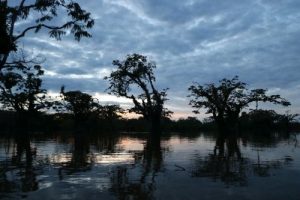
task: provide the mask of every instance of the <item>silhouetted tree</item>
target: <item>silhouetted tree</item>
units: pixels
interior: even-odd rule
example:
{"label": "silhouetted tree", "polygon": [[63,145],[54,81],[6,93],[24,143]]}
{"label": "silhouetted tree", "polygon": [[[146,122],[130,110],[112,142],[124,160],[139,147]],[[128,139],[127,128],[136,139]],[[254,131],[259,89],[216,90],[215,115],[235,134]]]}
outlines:
{"label": "silhouetted tree", "polygon": [[177,131],[184,132],[188,131],[190,134],[190,131],[196,131],[200,130],[201,127],[202,129],[202,124],[200,120],[199,120],[195,117],[190,117],[190,116],[186,118],[180,118],[176,121],[173,122],[173,131]]}
{"label": "silhouetted tree", "polygon": [[93,119],[95,119],[95,123],[96,125],[98,121],[102,125],[98,128],[101,128],[101,130],[104,130],[109,132],[119,130],[119,129],[122,124],[121,122],[123,119],[121,114],[122,114],[125,112],[123,108],[122,108],[118,105],[99,105],[98,111]]}
{"label": "silhouetted tree", "polygon": [[9,36],[7,20],[7,15],[8,11],[7,6],[7,1],[0,1],[0,55],[4,55],[9,53],[11,51],[16,51],[16,45],[10,41],[11,39]]}
{"label": "silhouetted tree", "polygon": [[286,129],[288,131],[290,130],[291,126],[291,124],[296,122],[299,116],[299,114],[293,114],[288,111],[284,114],[279,116],[278,122],[282,124]]}
{"label": "silhouetted tree", "polygon": [[47,90],[42,88],[42,81],[40,77],[45,72],[42,70],[40,65],[33,65],[35,66],[28,65],[26,66],[21,63],[12,67],[5,68],[0,74],[0,101],[2,109],[16,111],[18,116],[17,118],[18,122],[22,122],[23,125],[26,125],[27,121],[32,117],[38,113],[39,111],[48,109],[51,105],[50,99],[47,95]]}
{"label": "silhouetted tree", "polygon": [[257,132],[261,132],[266,133],[270,132],[274,127],[275,123],[278,122],[279,119],[281,115],[277,113],[273,110],[262,110],[260,109],[256,110],[257,109],[253,110],[248,113],[242,113],[240,120],[242,127],[240,128],[253,129]]}
{"label": "silhouetted tree", "polygon": [[109,120],[120,119],[123,118],[119,115],[122,113],[124,113],[124,109],[123,109],[118,105],[103,105],[105,106],[100,106],[99,109],[99,117],[102,119]]}
{"label": "silhouetted tree", "polygon": [[230,80],[228,79],[222,79],[219,85],[211,84],[207,84],[203,86],[196,83],[187,89],[192,93],[188,96],[194,98],[190,101],[190,105],[195,108],[196,108],[195,113],[199,113],[199,109],[203,108],[207,109],[207,113],[212,114],[214,119],[220,127],[224,127],[225,124],[229,127],[233,125],[236,125],[241,111],[246,107],[252,102],[256,102],[256,108],[258,102],[269,102],[286,106],[290,105],[290,103],[279,95],[267,95],[265,89],[256,89],[249,92],[246,87],[246,84],[238,80],[237,76]]}
{"label": "silhouetted tree", "polygon": [[288,112],[284,115],[288,123],[294,122],[298,120],[297,119],[299,116],[299,114],[292,114]]}
{"label": "silhouetted tree", "polygon": [[[162,117],[170,114],[171,112],[164,108],[164,104],[167,99],[166,88],[159,92],[154,85],[155,81],[155,77],[153,71],[157,66],[153,63],[147,61],[147,57],[142,55],[136,54],[131,54],[133,55],[128,55],[125,61],[114,60],[113,65],[117,66],[117,70],[112,72],[109,77],[105,77],[105,79],[108,79],[110,83],[108,90],[113,94],[131,99],[135,106],[128,111],[143,115],[146,120],[151,122],[153,131],[156,131],[160,129],[161,121]],[[134,89],[140,90],[142,92],[139,94],[135,94],[138,92]]]}
{"label": "silhouetted tree", "polygon": [[88,94],[80,91],[71,91],[65,92],[64,85],[61,89],[61,92],[62,102],[57,106],[59,110],[67,111],[72,113],[76,124],[79,123],[86,121],[90,115],[92,113],[98,110],[99,106],[99,105],[95,98]]}
{"label": "silhouetted tree", "polygon": [[[79,4],[71,0],[37,0],[33,1],[25,0],[20,0],[18,5],[14,5],[16,2],[11,3],[10,1],[2,0],[0,3],[0,26],[1,24],[0,33],[0,70],[4,67],[10,52],[17,50],[17,42],[31,31],[38,32],[43,29],[48,30],[49,36],[60,40],[61,36],[65,35],[68,29],[74,35],[75,39],[79,41],[83,37],[91,37],[90,33],[86,30],[91,28],[94,24],[94,20],[90,17],[90,13],[82,9]],[[17,29],[20,27],[16,27],[16,23],[25,22],[29,22],[27,26],[19,26],[23,29]],[[54,23],[59,17],[66,20],[60,24]],[[30,16],[34,16],[36,20],[32,21],[27,18]],[[67,17],[62,18],[61,13],[66,13]]]}

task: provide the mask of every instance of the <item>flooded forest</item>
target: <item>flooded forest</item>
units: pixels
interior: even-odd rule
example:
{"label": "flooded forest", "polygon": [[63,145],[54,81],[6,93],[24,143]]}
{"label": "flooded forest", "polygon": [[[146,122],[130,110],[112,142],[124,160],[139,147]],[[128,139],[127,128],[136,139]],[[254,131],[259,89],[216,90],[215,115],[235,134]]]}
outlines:
{"label": "flooded forest", "polygon": [[[205,67],[201,60],[221,48],[223,53],[232,51],[222,46],[226,39],[222,39],[218,46],[208,45],[210,51],[199,53],[199,60],[193,60],[196,56],[190,52],[171,56],[172,52],[185,48],[179,41],[205,41],[200,45],[204,52],[208,37],[197,33],[198,37],[186,34],[199,25],[218,24],[223,18],[201,17],[191,23],[181,23],[185,16],[162,18],[168,15],[187,11],[190,15],[198,5],[194,1],[184,4],[156,2],[154,6],[146,0],[142,2],[118,1],[111,3],[105,1],[37,0],[0,0],[0,199],[118,199],[122,200],[173,199],[246,199],[298,200],[300,196],[300,125],[298,92],[283,86],[289,84],[287,80],[276,80],[277,75],[257,70],[246,71],[245,62],[255,62],[246,58],[249,51],[245,50],[245,59],[241,58],[237,68],[220,67],[220,71],[206,73],[214,68]],[[130,42],[131,38],[152,37],[157,34],[161,37],[156,46],[149,45],[146,38],[140,41],[142,47],[138,48]],[[165,31],[174,30],[174,34],[185,33],[186,37],[176,38],[169,47],[165,42],[173,36],[155,32],[152,26],[159,27]],[[128,42],[110,47],[119,38],[113,35],[126,30],[135,27],[134,33],[122,35],[122,39]],[[230,62],[216,52],[210,62]],[[227,31],[230,27],[221,24],[223,29],[215,28],[208,33]],[[164,10],[155,14],[156,18],[149,14],[152,7]],[[204,2],[209,12],[214,13],[213,7],[221,8],[224,4],[207,6]],[[107,51],[96,45],[99,40],[107,46]],[[97,57],[87,55],[101,51],[106,52]],[[84,74],[83,62],[90,74]],[[288,59],[299,65],[299,59]],[[245,43],[230,43],[240,47]],[[119,16],[122,9],[126,10],[123,16]],[[141,32],[145,30],[150,31],[144,36]],[[115,26],[111,24],[115,20],[119,24]],[[103,28],[98,29],[97,21]],[[194,46],[193,53],[199,51]],[[291,73],[299,75],[299,70]],[[232,5],[228,10],[237,8]],[[129,25],[123,25],[128,19]],[[291,83],[294,77],[290,74]],[[177,30],[177,26],[185,27]],[[41,41],[45,47],[39,46]]]}

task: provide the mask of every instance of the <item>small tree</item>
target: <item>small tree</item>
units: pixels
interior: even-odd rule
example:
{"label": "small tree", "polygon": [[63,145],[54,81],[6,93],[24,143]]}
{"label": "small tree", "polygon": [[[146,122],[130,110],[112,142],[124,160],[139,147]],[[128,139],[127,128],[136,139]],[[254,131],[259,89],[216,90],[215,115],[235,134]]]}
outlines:
{"label": "small tree", "polygon": [[153,63],[147,61],[147,57],[142,55],[137,54],[133,54],[127,56],[126,60],[122,61],[116,60],[113,61],[113,65],[117,66],[117,70],[113,71],[110,76],[104,78],[109,80],[110,85],[108,89],[110,93],[115,95],[132,99],[134,106],[128,112],[134,112],[142,115],[147,120],[151,122],[153,131],[156,131],[160,129],[161,121],[162,117],[171,114],[165,107],[164,109],[164,104],[167,99],[167,92],[166,94],[167,89],[163,89],[161,92],[157,90],[154,85],[155,81],[155,77],[153,71],[157,66]]}
{"label": "small tree", "polygon": [[246,114],[242,114],[241,118],[240,119],[242,126],[247,126],[244,128],[252,129],[256,131],[262,131],[266,133],[268,131],[266,130],[271,130],[278,121],[279,120],[281,115],[277,113],[273,110],[265,110],[257,109],[259,110],[254,109],[256,110],[251,110],[250,112]]}
{"label": "small tree", "polygon": [[118,105],[103,105],[105,106],[100,106],[98,112],[99,110],[99,115],[100,119],[108,120],[110,121],[119,119],[123,118],[118,114],[124,113],[124,109],[123,109]]}
{"label": "small tree", "polygon": [[[91,37],[90,33],[86,30],[91,28],[94,24],[94,20],[90,18],[90,13],[82,9],[79,4],[71,0],[37,0],[33,1],[25,0],[20,0],[18,5],[9,5],[9,1],[5,0],[1,0],[0,3],[0,71],[5,65],[8,57],[11,52],[17,50],[17,44],[19,40],[25,36],[28,32],[33,31],[36,33],[43,29],[48,30],[49,36],[60,40],[61,36],[65,35],[67,30],[70,30],[78,42],[82,37]],[[51,22],[61,16],[62,12],[67,14],[66,21],[62,22],[62,24],[56,24]],[[24,22],[30,22],[28,26],[20,26],[23,28],[18,30],[15,23]],[[33,22],[29,21],[28,18],[31,15],[37,18]]]}
{"label": "small tree", "polygon": [[299,120],[299,116],[300,116],[299,114],[293,114],[289,112],[291,111],[286,111],[286,113],[282,115],[279,116],[279,123],[283,123],[281,124],[286,128],[287,132],[288,130],[289,132],[292,127],[291,125]]}
{"label": "small tree", "polygon": [[42,70],[40,65],[28,66],[23,65],[23,63],[19,63],[19,64],[11,67],[5,68],[1,74],[0,72],[0,101],[2,104],[2,108],[6,110],[13,110],[19,113],[26,113],[33,114],[43,109],[47,109],[51,104],[47,96],[46,97],[47,91],[42,88],[42,81],[40,77],[45,72]]}
{"label": "small tree", "polygon": [[80,91],[71,91],[65,92],[65,89],[63,85],[61,88],[61,93],[62,101],[58,106],[60,110],[64,110],[72,113],[76,124],[79,123],[86,121],[90,115],[92,113],[98,110],[99,106],[99,105],[95,98],[88,94]]}
{"label": "small tree", "polygon": [[251,102],[256,102],[256,108],[259,101],[260,102],[269,102],[286,106],[290,105],[290,103],[279,95],[267,95],[265,89],[258,89],[247,91],[246,84],[238,80],[237,76],[230,80],[226,79],[219,81],[220,85],[211,84],[207,84],[203,86],[196,83],[187,89],[192,93],[188,96],[194,98],[190,101],[190,105],[197,109],[193,112],[199,113],[199,109],[203,108],[206,109],[208,114],[212,114],[214,119],[220,127],[224,127],[226,125],[231,126],[237,123],[240,113],[244,108],[248,107]]}

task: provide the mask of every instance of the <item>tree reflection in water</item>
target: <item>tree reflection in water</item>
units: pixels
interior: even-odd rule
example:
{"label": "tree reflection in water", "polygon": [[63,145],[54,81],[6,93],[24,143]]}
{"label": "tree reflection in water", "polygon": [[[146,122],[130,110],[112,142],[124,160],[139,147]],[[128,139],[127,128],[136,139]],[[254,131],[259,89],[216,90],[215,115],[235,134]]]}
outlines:
{"label": "tree reflection in water", "polygon": [[[60,179],[63,180],[64,174],[69,175],[78,172],[82,172],[92,170],[93,165],[97,162],[97,155],[104,155],[110,154],[114,152],[118,141],[118,137],[113,135],[109,135],[93,136],[92,135],[88,136],[85,132],[78,131],[73,134],[73,143],[70,156],[66,155],[65,162],[58,162],[59,166],[58,174]],[[95,151],[98,152],[96,156],[91,151],[91,146],[94,145]]]}
{"label": "tree reflection in water", "polygon": [[142,151],[141,156],[137,155],[136,157],[135,164],[130,166],[129,165],[119,166],[114,169],[111,174],[111,190],[118,198],[122,200],[129,199],[153,199],[153,192],[156,190],[155,185],[157,173],[162,172],[163,166],[163,149],[161,146],[161,137],[153,134],[150,134],[144,146],[144,150]]}
{"label": "tree reflection in water", "polygon": [[[293,185],[297,185],[298,181],[289,169],[290,166],[294,169],[297,165],[298,157],[285,148],[286,144],[281,136],[275,134],[271,137],[260,138],[252,134],[247,135],[221,134],[208,133],[196,135],[166,135],[162,138],[151,134],[147,137],[143,134],[125,134],[121,135],[115,134],[92,136],[82,132],[78,132],[70,138],[67,134],[48,139],[43,138],[39,139],[37,135],[31,140],[27,134],[14,138],[14,142],[9,142],[11,148],[3,153],[3,141],[0,140],[0,149],[2,154],[0,158],[0,197],[17,198],[24,196],[40,198],[51,192],[56,199],[65,198],[81,198],[91,194],[91,199],[97,199],[99,195],[105,199],[137,199],[174,198],[187,199],[189,195],[199,195],[207,191],[206,195],[219,194],[215,196],[223,195],[223,184],[228,187],[235,186],[247,186],[260,195],[264,195],[266,191],[260,191],[260,184],[266,181],[271,181],[268,192],[277,187],[272,185],[272,181],[282,180],[293,188],[285,187],[285,191],[297,193]],[[288,174],[277,173],[278,167],[283,172]],[[239,190],[231,190],[239,195]],[[295,159],[294,165],[289,165]],[[212,150],[207,152],[207,148]]]}
{"label": "tree reflection in water", "polygon": [[[287,164],[293,159],[289,158],[285,158],[277,160],[265,161],[260,160],[260,150],[256,148],[257,154],[257,160],[250,159],[242,155],[240,148],[241,143],[247,144],[247,140],[238,136],[235,134],[229,134],[219,133],[216,139],[215,147],[211,153],[204,157],[197,155],[195,157],[193,167],[191,173],[192,177],[206,177],[211,178],[214,182],[219,180],[228,186],[233,185],[243,186],[247,186],[248,182],[248,177],[253,175],[263,177],[270,175],[270,170],[280,168],[282,165]],[[274,144],[274,138],[272,137],[270,143]]]}
{"label": "tree reflection in water", "polygon": [[[36,148],[31,148],[31,144],[29,136],[26,132],[21,134],[16,134],[13,144],[12,155],[8,160],[1,161],[1,167],[0,192],[28,192],[38,190],[39,186],[37,178],[38,170],[41,170],[38,165],[33,163],[36,155]],[[7,150],[10,151],[10,149]]]}
{"label": "tree reflection in water", "polygon": [[62,180],[64,176],[63,174],[66,173],[66,174],[70,174],[81,171],[86,171],[91,169],[91,162],[88,155],[90,151],[90,146],[88,138],[81,132],[76,132],[73,137],[74,139],[73,148],[71,151],[71,159],[65,163],[59,168],[58,172],[60,180]]}

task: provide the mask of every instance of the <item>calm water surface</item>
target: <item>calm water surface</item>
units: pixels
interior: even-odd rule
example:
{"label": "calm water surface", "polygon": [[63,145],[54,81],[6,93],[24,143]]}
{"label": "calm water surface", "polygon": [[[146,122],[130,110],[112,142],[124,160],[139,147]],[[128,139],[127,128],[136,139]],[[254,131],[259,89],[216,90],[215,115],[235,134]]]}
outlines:
{"label": "calm water surface", "polygon": [[124,134],[120,136],[111,135],[90,137],[74,136],[29,137],[7,138],[0,139],[0,199],[83,199],[222,199],[291,199],[300,200],[300,141],[300,134],[295,134],[280,136],[276,135],[261,137],[254,136],[242,137],[222,137],[212,134],[199,133],[192,136],[180,136],[176,135],[154,139],[147,139],[146,134]]}

